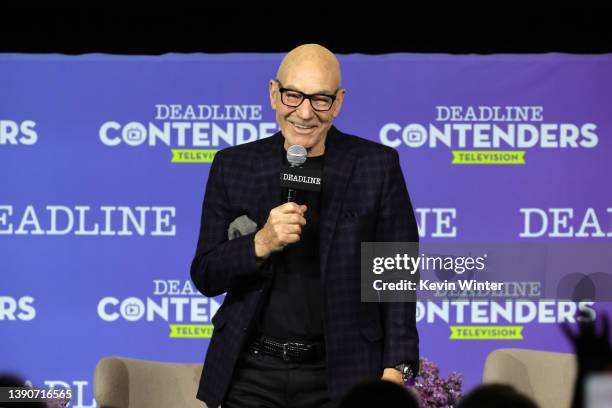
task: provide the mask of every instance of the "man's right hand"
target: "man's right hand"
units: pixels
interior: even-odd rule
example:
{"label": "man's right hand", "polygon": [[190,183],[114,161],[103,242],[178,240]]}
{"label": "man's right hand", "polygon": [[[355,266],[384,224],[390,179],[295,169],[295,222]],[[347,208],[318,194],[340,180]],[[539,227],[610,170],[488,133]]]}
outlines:
{"label": "man's right hand", "polygon": [[255,247],[255,254],[258,259],[263,260],[270,256],[274,252],[281,251],[286,245],[300,241],[301,228],[307,223],[304,215],[307,209],[306,205],[299,205],[293,202],[288,202],[271,210],[266,223],[261,230],[257,232],[254,239]]}

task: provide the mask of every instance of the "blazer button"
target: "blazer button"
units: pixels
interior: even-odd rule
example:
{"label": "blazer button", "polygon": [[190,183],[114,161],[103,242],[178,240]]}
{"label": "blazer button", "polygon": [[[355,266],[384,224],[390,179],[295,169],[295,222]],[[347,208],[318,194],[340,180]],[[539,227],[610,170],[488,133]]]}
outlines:
{"label": "blazer button", "polygon": [[247,327],[243,327],[242,330],[245,331],[247,330]]}

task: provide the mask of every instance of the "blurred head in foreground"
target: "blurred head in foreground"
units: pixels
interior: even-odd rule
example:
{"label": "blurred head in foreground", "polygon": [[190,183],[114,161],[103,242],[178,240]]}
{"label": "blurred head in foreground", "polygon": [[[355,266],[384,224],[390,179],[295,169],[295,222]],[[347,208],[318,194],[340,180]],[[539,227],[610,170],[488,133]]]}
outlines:
{"label": "blurred head in foreground", "polygon": [[406,408],[418,408],[419,405],[415,397],[404,387],[389,381],[376,380],[361,383],[350,390],[341,401],[338,408],[353,408],[378,407],[391,408],[395,407]]}
{"label": "blurred head in foreground", "polygon": [[535,402],[523,394],[520,393],[510,386],[502,384],[487,384],[479,386],[474,389],[462,399],[457,408],[478,408],[482,407],[509,408],[538,408]]}

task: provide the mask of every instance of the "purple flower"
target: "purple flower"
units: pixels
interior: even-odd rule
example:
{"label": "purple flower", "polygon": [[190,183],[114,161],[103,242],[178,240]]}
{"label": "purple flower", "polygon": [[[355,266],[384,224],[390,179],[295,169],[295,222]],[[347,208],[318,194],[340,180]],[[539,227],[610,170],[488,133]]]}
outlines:
{"label": "purple flower", "polygon": [[446,379],[440,377],[439,369],[437,365],[431,361],[425,358],[421,358],[419,373],[415,379],[413,388],[417,393],[423,408],[447,408],[455,406],[458,402],[462,395],[463,375],[453,371]]}

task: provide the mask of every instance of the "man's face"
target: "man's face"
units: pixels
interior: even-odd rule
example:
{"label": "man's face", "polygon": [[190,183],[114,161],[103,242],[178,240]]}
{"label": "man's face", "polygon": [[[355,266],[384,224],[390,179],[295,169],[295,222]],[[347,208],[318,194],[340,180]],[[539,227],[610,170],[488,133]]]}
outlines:
{"label": "man's face", "polygon": [[[302,63],[287,70],[281,79],[270,81],[270,95],[272,107],[276,112],[276,120],[285,139],[285,148],[297,144],[301,145],[308,149],[309,156],[316,156],[324,153],[325,139],[335,117],[339,114],[345,93],[345,89],[338,89],[338,75],[322,66],[311,63]],[[313,108],[311,101],[305,98],[298,107],[291,107],[284,104],[281,98],[280,87],[308,94],[332,95],[337,97],[328,111],[318,111]]]}

